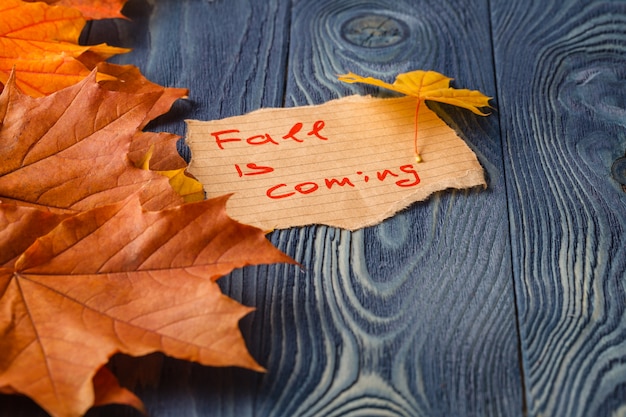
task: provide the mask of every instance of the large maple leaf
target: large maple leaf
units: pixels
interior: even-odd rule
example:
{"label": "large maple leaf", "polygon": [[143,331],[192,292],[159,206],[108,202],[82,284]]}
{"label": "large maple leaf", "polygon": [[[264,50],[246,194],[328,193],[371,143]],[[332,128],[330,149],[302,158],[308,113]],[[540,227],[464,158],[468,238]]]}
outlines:
{"label": "large maple leaf", "polygon": [[186,162],[176,153],[176,135],[140,131],[150,121],[169,110],[175,100],[186,95],[186,90],[161,87],[146,80],[135,67],[102,63],[110,54],[124,51],[106,46],[82,47],[74,44],[85,21],[73,10],[36,3],[29,5],[17,0],[5,0],[0,6],[0,81],[6,85],[0,96],[0,335],[0,392],[27,394],[55,417],[80,416],[91,406],[117,402],[143,409],[140,400],[121,386],[104,365],[115,352],[137,355],[160,351],[171,356],[214,366],[240,366],[261,370],[249,354],[237,326],[239,319],[251,310],[222,295],[214,280],[235,268],[252,264],[293,261],[272,246],[259,229],[240,224],[225,216],[225,198],[180,205],[184,201],[203,198],[197,183],[185,175]]}
{"label": "large maple leaf", "polygon": [[140,132],[151,119],[167,111],[174,100],[187,93],[182,89],[167,89],[148,82],[135,68],[106,65],[118,78],[97,84],[95,71],[83,81],[48,96],[34,98],[20,92],[12,76],[0,95],[0,308],[0,392],[27,394],[55,417],[81,416],[90,406],[116,402],[142,408],[140,400],[120,386],[104,365],[116,351],[138,356],[158,350],[174,357],[216,366],[235,365],[260,369],[246,349],[236,323],[249,309],[222,295],[214,280],[240,266],[260,263],[291,262],[268,242],[260,230],[237,223],[225,216],[225,198],[185,205],[164,175],[137,166],[149,150],[160,170],[183,174],[184,162],[176,153],[176,135]]}
{"label": "large maple leaf", "polygon": [[[11,78],[0,97],[0,201],[47,208],[62,212],[81,211],[122,200],[137,192],[145,206],[151,210],[179,205],[183,199],[172,190],[166,177],[154,172],[138,168],[126,157],[132,142],[145,135],[137,129],[146,123],[146,118],[165,93],[157,90],[136,94],[108,90],[95,82],[95,72],[89,77],[77,84],[45,97],[33,98],[20,92]],[[154,138],[156,134],[144,133],[148,138]]]}
{"label": "large maple leaf", "polygon": [[[0,268],[0,364],[0,391],[27,394],[54,416],[79,416],[95,403],[97,394],[119,392],[119,387],[94,392],[94,378],[111,355],[117,352],[140,356],[158,350],[174,357],[215,366],[237,365],[257,370],[261,369],[248,353],[238,328],[238,320],[251,310],[222,295],[214,280],[235,268],[251,264],[291,261],[272,246],[260,230],[231,220],[225,213],[226,197],[183,205],[172,209],[150,212],[142,209],[138,200],[132,197],[119,203],[90,210],[63,220],[46,235],[37,239],[17,260]],[[0,204],[0,222],[3,217],[33,216],[33,209]],[[0,233],[0,254],[23,232],[25,228],[4,228]]]}
{"label": "large maple leaf", "polygon": [[[0,5],[0,83],[6,83],[11,72],[15,70],[19,87],[26,93],[33,96],[42,96],[74,84],[86,77],[92,71],[83,60],[86,53],[91,63],[95,57],[102,61],[116,54],[127,52],[128,49],[112,47],[104,44],[89,46],[78,45],[78,39],[86,21],[79,10],[70,7],[52,6],[42,2],[30,3],[17,0],[1,0]],[[111,75],[100,74],[100,79],[114,79]]]}

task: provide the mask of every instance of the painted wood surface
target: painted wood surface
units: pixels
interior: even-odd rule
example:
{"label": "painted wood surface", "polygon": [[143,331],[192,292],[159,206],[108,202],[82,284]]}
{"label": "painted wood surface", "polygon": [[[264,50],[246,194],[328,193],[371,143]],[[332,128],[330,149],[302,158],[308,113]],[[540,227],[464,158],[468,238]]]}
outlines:
{"label": "painted wood surface", "polygon": [[[227,295],[258,309],[240,323],[251,353],[269,370],[264,375],[233,368],[215,369],[154,355],[143,358],[114,357],[110,364],[116,375],[145,401],[151,416],[626,416],[626,279],[626,246],[622,237],[626,222],[625,111],[626,3],[618,2],[476,0],[470,5],[461,0],[424,1],[416,0],[130,0],[125,12],[133,20],[96,22],[85,36],[89,43],[104,42],[135,49],[116,61],[136,64],[149,79],[164,85],[190,88],[190,100],[176,104],[174,112],[148,127],[184,134],[183,118],[213,119],[240,114],[259,108],[319,103],[348,94],[379,91],[337,82],[335,75],[349,71],[391,80],[397,73],[414,69],[433,69],[454,77],[458,86],[481,90],[494,98],[494,113],[486,119],[442,105],[436,108],[476,152],[487,173],[488,189],[439,193],[375,227],[352,232],[320,226],[273,232],[269,239],[304,265],[302,269],[286,266],[246,268],[220,280]],[[0,417],[46,416],[30,399],[0,395]],[[136,417],[140,414],[126,407],[110,406],[91,410],[88,416]]]}
{"label": "painted wood surface", "polygon": [[500,119],[503,127],[514,269],[522,345],[527,404],[530,416],[626,416],[626,243],[624,239],[626,224],[626,195],[624,191],[624,167],[620,173],[612,166],[625,158],[626,143],[626,2],[515,2],[500,0],[492,3]]}

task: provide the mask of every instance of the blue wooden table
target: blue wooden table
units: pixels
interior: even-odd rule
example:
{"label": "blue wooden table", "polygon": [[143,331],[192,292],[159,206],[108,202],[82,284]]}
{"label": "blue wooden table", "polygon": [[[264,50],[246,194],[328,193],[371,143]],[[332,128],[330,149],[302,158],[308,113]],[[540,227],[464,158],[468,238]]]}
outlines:
{"label": "blue wooden table", "polygon": [[[488,176],[488,189],[439,193],[377,226],[353,232],[315,225],[270,233],[270,241],[305,266],[300,270],[284,265],[246,268],[220,280],[225,293],[257,310],[240,323],[251,354],[268,369],[264,375],[241,369],[215,369],[154,355],[143,358],[114,357],[110,365],[123,384],[133,389],[146,403],[150,416],[553,416],[626,417],[626,1],[510,0],[129,0],[125,12],[131,21],[103,21],[92,24],[85,40],[134,48],[115,62],[137,64],[148,78],[162,85],[190,88],[190,98],[148,128],[184,134],[184,117],[208,120],[242,114],[261,107],[283,107],[319,103],[350,94],[379,91],[337,82],[335,75],[351,71],[392,81],[397,73],[430,68],[455,78],[457,86],[479,90],[493,97],[495,111],[486,119],[442,105],[436,109],[476,153]],[[26,398],[1,396],[0,417],[46,415]],[[139,413],[127,407],[110,406],[91,410],[87,416],[136,417]]]}

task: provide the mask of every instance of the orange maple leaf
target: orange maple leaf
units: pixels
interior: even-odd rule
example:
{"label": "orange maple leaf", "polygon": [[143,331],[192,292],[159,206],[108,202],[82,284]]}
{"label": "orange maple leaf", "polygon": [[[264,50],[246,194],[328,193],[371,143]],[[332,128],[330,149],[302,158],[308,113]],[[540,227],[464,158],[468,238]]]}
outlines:
{"label": "orange maple leaf", "polygon": [[[141,132],[134,137],[129,150],[129,158],[139,167],[152,170],[169,178],[170,184],[175,191],[182,196],[185,202],[202,201],[205,196],[202,185],[186,171],[187,164],[173,145],[181,137],[168,133]],[[101,81],[100,85],[109,90],[122,92],[137,93],[159,92],[161,95],[147,114],[139,128],[143,128],[147,123],[170,110],[172,103],[180,98],[186,98],[189,90],[182,88],[166,88],[151,82],[142,75],[137,67],[130,65],[117,65],[104,62],[96,63],[97,70],[116,76],[115,80]]]}
{"label": "orange maple leaf", "polygon": [[[12,268],[18,256],[34,243],[37,238],[46,234],[56,227],[68,215],[60,215],[31,208],[5,204],[0,204],[0,271],[4,268]],[[96,374],[93,381],[95,398],[94,405],[103,405],[113,403],[127,404],[143,412],[143,403],[134,394],[120,386],[115,376],[111,374],[106,367],[102,367]],[[17,392],[13,389],[8,387],[0,387],[0,392],[13,394]]]}
{"label": "orange maple leaf", "polygon": [[106,366],[102,366],[97,372],[93,379],[94,393],[94,406],[98,406],[110,404],[125,404],[133,407],[145,414],[146,414],[145,408],[142,401],[130,391],[120,386],[118,380]]}
{"label": "orange maple leaf", "polygon": [[[59,6],[50,6],[44,2],[30,3],[19,0],[1,0],[0,5],[0,83],[6,84],[12,71],[15,70],[18,86],[26,93],[33,96],[43,96],[78,82],[90,74],[90,70],[82,60],[84,55],[89,53],[89,61],[93,63],[95,55],[100,62],[116,54],[125,53],[129,49],[112,47],[105,44],[89,46],[78,45],[78,39],[86,21],[77,9]],[[114,79],[112,75],[100,74],[100,79]]]}
{"label": "orange maple leaf", "polygon": [[[93,209],[65,219],[47,234],[39,238],[10,266],[0,268],[0,363],[0,392],[20,392],[29,396],[55,417],[81,416],[99,398],[119,392],[119,388],[98,388],[93,379],[112,354],[120,352],[136,356],[158,351],[174,357],[214,366],[240,366],[258,370],[262,369],[248,353],[238,327],[238,320],[251,310],[224,296],[214,280],[236,268],[252,264],[292,261],[266,241],[261,230],[232,221],[225,213],[226,196],[156,212],[148,212],[133,198],[111,205]],[[9,227],[0,231],[0,253],[18,237]],[[34,210],[5,204],[0,206],[0,219],[9,212]],[[128,403],[129,399],[112,399]]]}
{"label": "orange maple leaf", "polygon": [[[225,215],[226,197],[184,205],[170,184],[183,194],[198,185],[185,175],[186,164],[175,150],[176,134],[140,132],[150,120],[168,111],[174,101],[188,93],[183,89],[164,88],[146,80],[135,67],[102,63],[112,54],[126,51],[104,45],[84,47],[75,44],[85,20],[73,9],[5,0],[0,6],[0,81],[6,85],[0,96],[0,335],[0,392],[27,394],[55,417],[81,416],[91,406],[120,402],[142,410],[141,400],[120,385],[104,364],[117,352],[140,356],[157,350],[174,357],[215,366],[235,365],[262,370],[248,353],[237,325],[240,318],[251,310],[222,295],[214,280],[236,268],[252,264],[293,261],[273,247],[259,229],[237,223]],[[203,198],[198,193],[184,198]]]}
{"label": "orange maple leaf", "polygon": [[119,385],[116,379],[103,365],[117,352],[140,356],[157,350],[174,357],[216,366],[236,365],[261,370],[258,364],[250,357],[237,326],[239,319],[251,310],[222,295],[214,280],[233,269],[250,264],[292,261],[272,246],[259,229],[240,224],[225,216],[225,198],[182,205],[182,198],[170,187],[167,177],[135,165],[147,148],[152,150],[160,170],[182,173],[186,164],[175,151],[176,135],[140,132],[151,119],[168,111],[174,100],[186,94],[186,90],[163,88],[144,79],[135,68],[97,64],[116,74],[117,79],[97,83],[95,71],[81,82],[44,97],[33,98],[21,92],[12,74],[0,96],[0,333],[0,392],[27,394],[55,417],[81,416],[90,406],[119,402],[142,410],[141,400]]}
{"label": "orange maple leaf", "polygon": [[149,81],[142,75],[138,68],[132,65],[118,65],[105,62],[96,62],[93,66],[100,72],[114,76],[115,78],[111,80],[100,81],[100,85],[109,90],[136,94],[143,93],[159,92],[160,96],[153,106],[147,114],[139,128],[143,128],[147,123],[160,116],[168,112],[175,101],[181,98],[186,98],[188,94],[188,89],[184,88],[178,88],[164,87]]}
{"label": "orange maple leaf", "polygon": [[[130,195],[137,193],[147,209],[157,209],[179,205],[183,200],[170,186],[167,178],[155,172],[138,168],[126,157],[132,141],[143,135],[137,129],[145,124],[146,116],[161,99],[163,92],[156,91],[136,94],[108,90],[95,82],[95,72],[78,84],[45,97],[33,98],[19,92],[11,78],[0,97],[0,201],[39,207],[60,212],[81,211],[126,199]],[[153,134],[146,133],[148,138],[155,138]]]}
{"label": "orange maple leaf", "polygon": [[[67,215],[53,213],[46,211],[6,204],[0,204],[2,210],[0,216],[0,253],[0,268],[12,266],[17,259],[37,238],[46,234],[56,227]],[[8,236],[19,237],[19,239],[6,240]]]}
{"label": "orange maple leaf", "polygon": [[[127,0],[43,0],[50,5],[60,5],[79,9],[85,18],[91,20],[111,18],[125,18],[121,11]],[[29,2],[42,1],[42,0],[24,0]]]}

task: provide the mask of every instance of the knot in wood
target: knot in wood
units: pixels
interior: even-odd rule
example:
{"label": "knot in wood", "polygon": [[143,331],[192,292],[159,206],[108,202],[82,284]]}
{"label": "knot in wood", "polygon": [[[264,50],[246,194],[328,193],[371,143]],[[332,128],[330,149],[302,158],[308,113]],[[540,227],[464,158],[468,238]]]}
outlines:
{"label": "knot in wood", "polygon": [[611,174],[614,179],[615,180],[622,185],[622,189],[626,192],[626,156],[616,159],[612,165],[611,170]]}
{"label": "knot in wood", "polygon": [[342,26],[341,31],[342,37],[349,42],[358,46],[372,48],[379,48],[394,45],[405,40],[408,36],[408,28],[405,23],[388,16],[372,14],[368,14],[355,17],[349,20]]}

